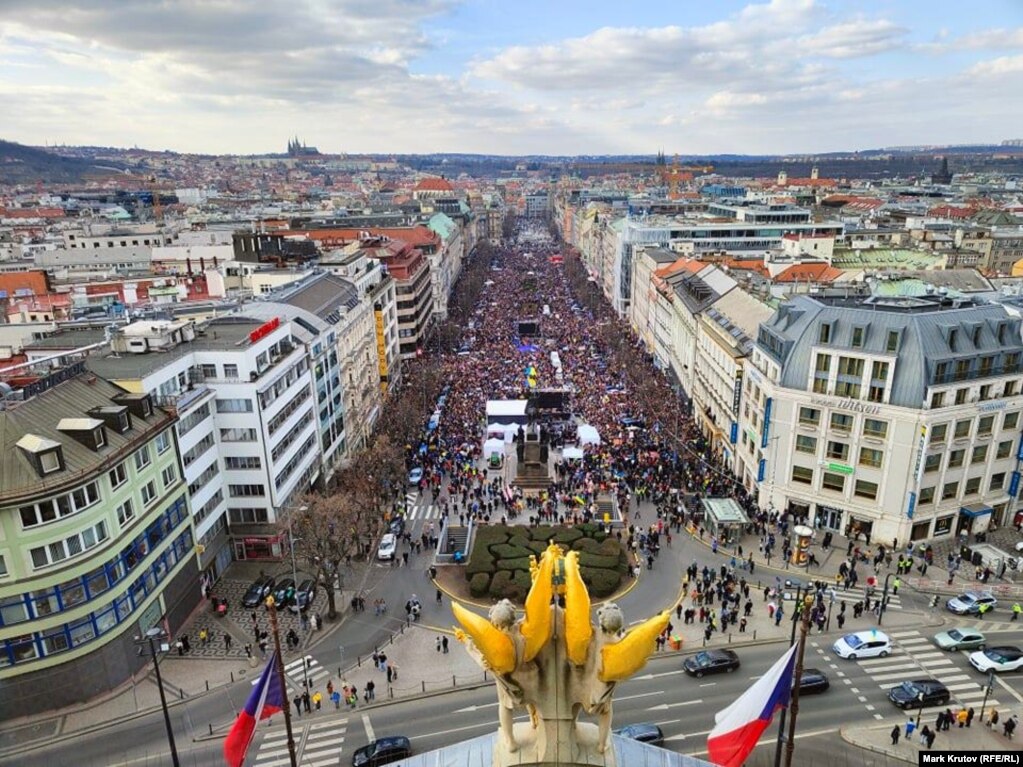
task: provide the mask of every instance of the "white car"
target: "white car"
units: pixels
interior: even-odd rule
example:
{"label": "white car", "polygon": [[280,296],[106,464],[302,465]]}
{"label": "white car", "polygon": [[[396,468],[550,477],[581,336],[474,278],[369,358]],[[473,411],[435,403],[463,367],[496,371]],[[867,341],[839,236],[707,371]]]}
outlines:
{"label": "white car", "polygon": [[388,533],[383,536],[379,545],[376,559],[384,561],[394,559],[396,555],[397,539],[394,534]]}
{"label": "white car", "polygon": [[853,660],[862,658],[887,657],[892,651],[891,639],[881,631],[874,629],[849,634],[836,641],[831,649],[840,657]]}
{"label": "white car", "polygon": [[1020,670],[1023,666],[1023,651],[1016,647],[1008,646],[998,646],[975,652],[970,654],[969,661],[973,667],[984,673],[991,671],[1000,672]]}

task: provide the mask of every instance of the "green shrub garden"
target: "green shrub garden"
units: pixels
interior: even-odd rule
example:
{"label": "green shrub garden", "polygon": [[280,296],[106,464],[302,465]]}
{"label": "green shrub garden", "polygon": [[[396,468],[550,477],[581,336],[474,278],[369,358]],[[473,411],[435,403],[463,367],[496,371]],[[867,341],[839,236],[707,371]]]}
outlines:
{"label": "green shrub garden", "polygon": [[605,598],[615,593],[621,586],[628,569],[627,555],[616,538],[607,536],[598,525],[588,523],[569,527],[544,525],[533,528],[495,525],[477,527],[475,542],[464,570],[471,596],[480,599],[508,599],[522,604],[530,587],[529,557],[543,552],[551,539],[565,550],[579,551],[580,571],[592,597]]}

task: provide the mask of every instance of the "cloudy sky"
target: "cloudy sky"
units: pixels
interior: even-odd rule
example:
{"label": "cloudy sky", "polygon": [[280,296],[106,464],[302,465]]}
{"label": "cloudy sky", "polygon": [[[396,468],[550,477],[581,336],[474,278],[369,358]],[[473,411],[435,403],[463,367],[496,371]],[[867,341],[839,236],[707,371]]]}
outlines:
{"label": "cloudy sky", "polygon": [[986,142],[1023,137],[1023,0],[895,0],[633,0],[201,0],[0,0],[0,137],[40,146],[46,143],[115,145],[214,153],[280,151],[293,133],[329,152],[477,152],[510,154],[699,153],[817,152],[899,145]]}

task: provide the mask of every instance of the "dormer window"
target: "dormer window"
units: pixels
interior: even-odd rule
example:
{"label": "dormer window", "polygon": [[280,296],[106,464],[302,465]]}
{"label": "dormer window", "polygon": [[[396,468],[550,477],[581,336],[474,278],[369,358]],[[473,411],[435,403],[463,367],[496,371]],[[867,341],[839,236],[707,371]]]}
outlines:
{"label": "dormer window", "polygon": [[106,446],[107,442],[104,431],[104,422],[96,418],[64,418],[58,424],[56,428],[90,449],[97,451]]}
{"label": "dormer window", "polygon": [[40,473],[44,475],[56,472],[61,469],[61,457],[59,449],[54,449],[39,454]]}
{"label": "dormer window", "polygon": [[819,334],[819,343],[824,344],[829,344],[831,341],[831,334],[832,328],[830,324],[825,323],[820,325]]}
{"label": "dormer window", "polygon": [[957,347],[958,343],[958,329],[953,328],[948,331],[948,344],[950,351],[954,352],[958,351]]}
{"label": "dormer window", "polygon": [[124,405],[117,405],[95,408],[89,411],[89,415],[102,420],[106,427],[120,434],[127,432],[131,427],[131,420],[128,407]]}
{"label": "dormer window", "polygon": [[979,325],[974,326],[972,334],[972,342],[975,347],[979,348],[981,344],[981,334],[982,326],[978,324]]}
{"label": "dormer window", "polygon": [[852,342],[851,344],[853,348],[862,348],[864,344],[865,334],[865,329],[862,327],[854,327],[852,334]]}
{"label": "dormer window", "polygon": [[61,444],[57,441],[29,433],[24,435],[16,444],[39,476],[43,477],[63,470],[66,466],[63,456],[63,449]]}

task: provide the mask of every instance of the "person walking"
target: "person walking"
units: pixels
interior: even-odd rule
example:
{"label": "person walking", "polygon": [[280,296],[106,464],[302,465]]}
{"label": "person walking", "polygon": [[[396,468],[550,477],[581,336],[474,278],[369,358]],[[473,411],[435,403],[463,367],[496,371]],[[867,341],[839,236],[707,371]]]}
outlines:
{"label": "person walking", "polygon": [[895,725],[892,730],[890,734],[892,745],[897,746],[901,735],[901,728],[897,725]]}
{"label": "person walking", "polygon": [[1020,613],[1023,612],[1023,606],[1021,606],[1020,602],[1015,602],[1012,608],[1012,616],[1010,621],[1016,621],[1020,618]]}
{"label": "person walking", "polygon": [[232,636],[227,632],[225,632],[224,637],[225,650],[227,653],[231,653],[232,643]]}
{"label": "person walking", "polygon": [[371,678],[366,684],[365,689],[365,693],[367,702],[375,700],[375,683]]}
{"label": "person walking", "polygon": [[443,653],[446,654],[449,652],[449,641],[447,636],[442,636],[441,643]]}
{"label": "person walking", "polygon": [[975,717],[975,712],[974,708],[970,707],[967,711],[965,722],[965,725],[967,728],[971,727],[972,722]]}

